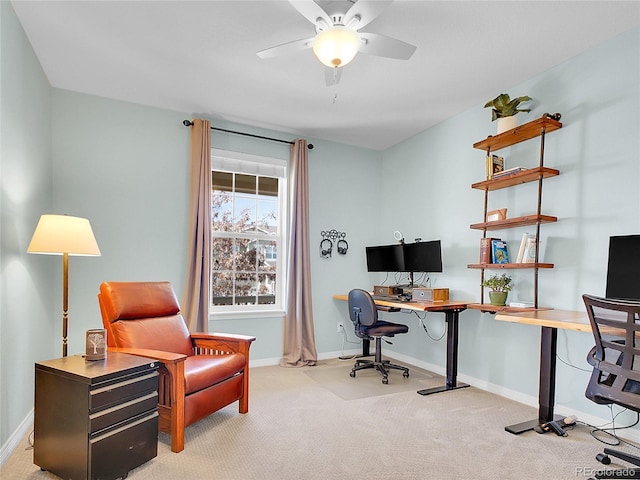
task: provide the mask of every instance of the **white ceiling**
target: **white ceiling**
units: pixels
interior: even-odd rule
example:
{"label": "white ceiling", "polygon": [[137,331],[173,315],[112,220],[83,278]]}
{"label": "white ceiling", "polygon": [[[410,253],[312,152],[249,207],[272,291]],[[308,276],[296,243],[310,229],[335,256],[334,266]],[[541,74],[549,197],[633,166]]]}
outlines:
{"label": "white ceiling", "polygon": [[255,52],[278,44],[314,36],[314,27],[285,0],[245,1],[48,1],[15,1],[11,2],[52,86],[59,88],[246,124],[378,150],[389,147],[467,109],[476,106],[534,76],[618,34],[640,25],[640,1],[396,1],[363,30],[391,36],[418,46],[411,60],[403,61],[361,54],[344,69],[338,87],[326,87],[323,67],[309,49],[290,56],[261,60]]}

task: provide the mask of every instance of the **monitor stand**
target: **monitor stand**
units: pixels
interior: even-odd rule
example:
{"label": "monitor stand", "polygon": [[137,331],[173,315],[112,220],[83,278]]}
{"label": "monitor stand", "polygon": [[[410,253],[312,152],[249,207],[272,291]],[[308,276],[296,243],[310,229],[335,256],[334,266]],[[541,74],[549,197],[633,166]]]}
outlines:
{"label": "monitor stand", "polygon": [[411,292],[415,285],[414,284],[414,279],[413,272],[408,272],[409,274],[409,283],[407,284],[397,285],[395,286],[401,290],[403,295],[407,295],[410,297],[412,292]]}

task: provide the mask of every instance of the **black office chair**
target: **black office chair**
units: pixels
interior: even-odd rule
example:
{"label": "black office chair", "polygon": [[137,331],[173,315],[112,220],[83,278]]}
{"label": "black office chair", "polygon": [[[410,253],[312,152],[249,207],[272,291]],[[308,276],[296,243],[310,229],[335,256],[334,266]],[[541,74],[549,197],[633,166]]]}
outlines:
{"label": "black office chair", "polygon": [[388,374],[391,369],[401,370],[405,378],[409,376],[409,368],[393,364],[388,360],[382,360],[381,337],[390,337],[408,332],[408,326],[378,320],[378,309],[372,297],[367,291],[360,289],[354,289],[349,292],[348,299],[348,305],[350,318],[354,325],[356,336],[366,340],[375,340],[375,355],[374,360],[357,359],[350,373],[350,377],[355,377],[358,370],[373,368],[377,369],[382,375],[382,384],[388,384]]}
{"label": "black office chair", "polygon": [[[606,299],[588,295],[582,295],[591,324],[596,345],[588,354],[587,360],[594,368],[585,393],[586,397],[598,404],[616,404],[640,413],[640,302]],[[640,467],[640,457],[605,447],[604,454],[598,454],[596,459],[606,465],[611,463],[610,455]],[[595,478],[631,478],[640,479],[640,468],[614,471],[606,469],[599,473]],[[631,475],[631,470],[635,471],[635,475]]]}

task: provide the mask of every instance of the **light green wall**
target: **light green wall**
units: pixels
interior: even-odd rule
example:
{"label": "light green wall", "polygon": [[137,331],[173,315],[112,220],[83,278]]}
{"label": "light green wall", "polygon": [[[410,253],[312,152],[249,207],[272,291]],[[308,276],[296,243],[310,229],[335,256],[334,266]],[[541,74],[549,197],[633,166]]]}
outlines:
{"label": "light green wall", "polygon": [[[545,165],[561,170],[560,176],[544,181],[542,213],[558,216],[558,222],[541,226],[543,261],[556,264],[554,269],[539,271],[540,305],[569,310],[584,310],[581,293],[604,295],[609,235],[640,233],[640,30],[635,29],[519,85],[506,89],[511,96],[531,95],[533,112],[518,115],[520,123],[540,117],[545,112],[562,112],[563,128],[546,136]],[[467,269],[465,265],[478,262],[480,232],[468,226],[482,221],[484,193],[469,187],[484,178],[484,153],[471,146],[496,131],[488,110],[479,105],[384,152],[383,169],[384,184],[381,222],[385,240],[398,228],[408,237],[442,238],[444,273],[432,276],[436,286],[449,287],[456,298],[480,301],[479,271]],[[539,328],[495,321],[492,315],[468,310],[461,314],[459,370],[462,374],[535,399],[538,389]],[[609,410],[583,398],[589,374],[558,362],[557,403],[570,412],[580,411],[607,418]],[[537,182],[489,194],[489,209],[508,207],[509,217],[535,213]],[[397,338],[391,349],[435,365],[442,364],[444,342],[432,342],[413,322],[414,334]],[[590,334],[559,331],[558,357],[580,368],[591,371],[584,358],[594,342]],[[496,152],[504,157],[507,167],[537,165],[539,141],[532,141]],[[532,300],[532,272],[511,271],[517,286],[511,294],[513,300]],[[512,254],[516,252],[523,232],[536,232],[534,227],[490,232],[507,240]],[[409,191],[413,194],[398,196],[398,191]],[[440,327],[435,321],[432,326],[436,333]]]}
{"label": "light green wall", "polygon": [[41,213],[50,211],[52,199],[51,140],[51,88],[35,56],[9,3],[2,0],[0,4],[0,141],[0,414],[0,445],[3,446],[32,409],[34,380],[33,365],[36,360],[61,354],[61,342],[55,321],[60,322],[61,310],[55,309],[53,299],[59,292],[54,285],[54,275],[61,275],[61,257],[26,254],[26,249]]}
{"label": "light green wall", "polygon": [[[4,449],[33,407],[33,361],[60,355],[60,269],[59,258],[24,254],[40,213],[69,213],[90,218],[103,256],[70,259],[70,353],[81,352],[84,330],[101,324],[96,295],[101,280],[169,279],[181,297],[184,280],[189,132],[181,120],[203,115],[169,111],[50,88],[8,2],[0,3],[2,34],[2,133],[1,263],[0,443]],[[469,186],[483,177],[483,154],[470,146],[493,131],[488,112],[479,105],[382,153],[309,138],[317,147],[310,152],[311,250],[317,252],[321,229],[346,231],[350,253],[325,260],[312,253],[314,315],[318,350],[324,355],[342,351],[342,337],[336,333],[336,320],[346,320],[346,305],[331,298],[334,293],[375,284],[381,279],[365,272],[364,245],[393,242],[393,230],[401,230],[407,238],[442,239],[445,272],[431,276],[435,286],[448,286],[455,297],[477,300],[479,274],[465,266],[476,261],[480,234],[467,228],[482,215],[482,194]],[[547,158],[563,175],[545,182],[544,208],[561,220],[543,229],[546,260],[557,264],[553,271],[541,273],[541,300],[557,308],[580,309],[579,296],[582,292],[603,293],[608,235],[640,230],[638,118],[639,40],[638,28],[508,91],[513,95],[529,94],[536,99],[533,112],[521,122],[547,111],[561,111],[566,127],[548,137]],[[460,374],[484,382],[494,391],[529,400],[537,394],[538,334],[536,328],[495,322],[490,315],[467,311],[461,315]],[[282,319],[212,320],[211,330],[255,334],[258,338],[251,351],[254,361],[273,361],[282,354]],[[444,342],[430,340],[415,321],[406,318],[412,333],[395,339],[389,349],[428,364],[444,367]],[[582,398],[588,375],[559,364],[558,403],[605,418],[608,414]],[[219,148],[288,158],[287,146],[214,132],[211,144]],[[593,343],[586,334],[560,332],[559,356],[585,368],[584,355]],[[527,208],[531,188],[525,187],[496,196],[496,204],[508,206],[512,216]],[[288,139],[293,136],[215,120],[218,126]],[[440,313],[426,318],[433,337],[443,332]],[[535,148],[523,146],[515,152],[504,152],[508,162],[517,155],[535,156]],[[522,233],[517,231],[503,234],[511,242]],[[519,286],[529,280],[517,278]]]}

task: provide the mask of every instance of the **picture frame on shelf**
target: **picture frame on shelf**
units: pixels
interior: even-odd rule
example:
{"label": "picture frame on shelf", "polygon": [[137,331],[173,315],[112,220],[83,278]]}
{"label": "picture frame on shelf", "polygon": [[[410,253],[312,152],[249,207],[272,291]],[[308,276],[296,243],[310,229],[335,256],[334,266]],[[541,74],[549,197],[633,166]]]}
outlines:
{"label": "picture frame on shelf", "polygon": [[507,216],[507,208],[504,208],[500,209],[488,211],[487,212],[487,222],[491,222],[496,221],[505,220]]}
{"label": "picture frame on shelf", "polygon": [[[536,263],[536,248],[537,238],[534,236],[528,236],[526,240],[525,248],[523,254],[522,263]],[[537,259],[540,261],[540,258]]]}

